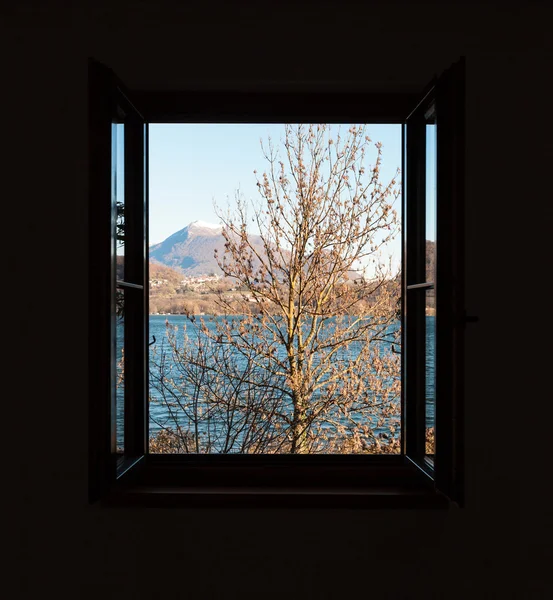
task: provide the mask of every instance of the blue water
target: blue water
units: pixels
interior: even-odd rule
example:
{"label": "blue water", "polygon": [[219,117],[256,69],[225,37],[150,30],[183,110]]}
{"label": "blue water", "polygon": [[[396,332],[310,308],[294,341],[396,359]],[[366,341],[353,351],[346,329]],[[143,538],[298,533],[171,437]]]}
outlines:
{"label": "blue water", "polygon": [[[426,423],[427,427],[434,426],[435,371],[434,337],[435,333],[435,316],[426,316]],[[156,343],[150,347],[150,360],[154,359],[154,352],[159,358],[159,352],[163,346],[170,354],[166,334],[166,320],[172,326],[176,326],[181,333],[183,325],[187,327],[189,332],[194,329],[195,325],[191,324],[188,318],[183,315],[151,315],[149,320],[150,340],[156,339]],[[156,422],[167,422],[169,415],[168,410],[164,404],[153,401],[149,406],[150,414],[149,433],[155,433],[160,427]],[[118,387],[117,398],[117,443],[119,447],[123,447],[124,431],[124,408],[123,385]],[[121,350],[123,345],[124,329],[123,323],[119,323],[117,340],[118,360],[121,356]],[[150,387],[150,397],[155,400],[160,398],[155,388]],[[187,418],[183,415],[179,415],[178,419],[181,424],[187,425]],[[386,431],[386,427],[377,429],[379,431]],[[214,326],[209,324],[209,319],[206,320],[208,326]]]}

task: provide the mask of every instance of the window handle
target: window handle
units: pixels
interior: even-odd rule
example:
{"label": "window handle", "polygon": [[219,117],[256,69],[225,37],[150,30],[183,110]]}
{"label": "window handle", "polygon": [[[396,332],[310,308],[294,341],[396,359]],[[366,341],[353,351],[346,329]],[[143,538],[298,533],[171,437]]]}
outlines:
{"label": "window handle", "polygon": [[464,326],[468,323],[474,323],[479,322],[479,317],[475,315],[467,315],[466,309],[459,320],[460,324]]}
{"label": "window handle", "polygon": [[152,335],[153,339],[153,341],[149,343],[149,346],[151,346],[156,343],[156,339],[155,335]]}

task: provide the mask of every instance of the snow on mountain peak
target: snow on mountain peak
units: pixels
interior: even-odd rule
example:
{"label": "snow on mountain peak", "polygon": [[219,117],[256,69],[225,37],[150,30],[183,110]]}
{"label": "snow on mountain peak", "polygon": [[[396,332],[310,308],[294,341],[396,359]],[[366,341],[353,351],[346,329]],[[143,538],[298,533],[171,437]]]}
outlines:
{"label": "snow on mountain peak", "polygon": [[199,220],[195,220],[197,221],[194,221],[189,224],[189,228],[200,228],[216,230],[222,229],[221,225],[214,224],[207,222]]}

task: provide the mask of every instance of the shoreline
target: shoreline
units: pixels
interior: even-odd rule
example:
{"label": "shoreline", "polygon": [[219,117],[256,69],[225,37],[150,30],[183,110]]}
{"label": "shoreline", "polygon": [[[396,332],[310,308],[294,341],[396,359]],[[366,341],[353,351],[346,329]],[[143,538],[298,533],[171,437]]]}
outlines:
{"label": "shoreline", "polygon": [[[149,313],[148,317],[155,316],[174,316],[193,317],[206,317],[229,316],[249,316],[249,313],[195,313],[188,315],[185,313]],[[437,310],[433,309],[426,309],[425,314],[427,316],[435,316]]]}

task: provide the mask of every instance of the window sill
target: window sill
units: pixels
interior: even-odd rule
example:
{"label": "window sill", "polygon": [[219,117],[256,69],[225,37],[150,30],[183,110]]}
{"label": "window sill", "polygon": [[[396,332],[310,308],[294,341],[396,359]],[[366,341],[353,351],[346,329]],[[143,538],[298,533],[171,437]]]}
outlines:
{"label": "window sill", "polygon": [[113,492],[103,501],[102,505],[116,507],[183,508],[275,508],[294,509],[298,508],[319,509],[442,509],[451,507],[451,503],[443,496],[431,490],[419,490],[396,488],[370,488],[342,489],[322,488],[318,489],[300,488],[287,489],[283,488],[268,489],[264,488],[238,488],[146,487],[135,486],[129,488],[122,492]]}
{"label": "window sill", "polygon": [[244,457],[210,457],[171,457],[149,456],[125,473],[101,502],[102,506],[122,507],[201,508],[370,509],[443,509],[453,506],[446,497],[435,491],[432,481],[421,471],[398,456],[387,460],[361,461],[354,457],[342,457],[346,460],[311,460],[291,462],[288,458],[272,460]]}

